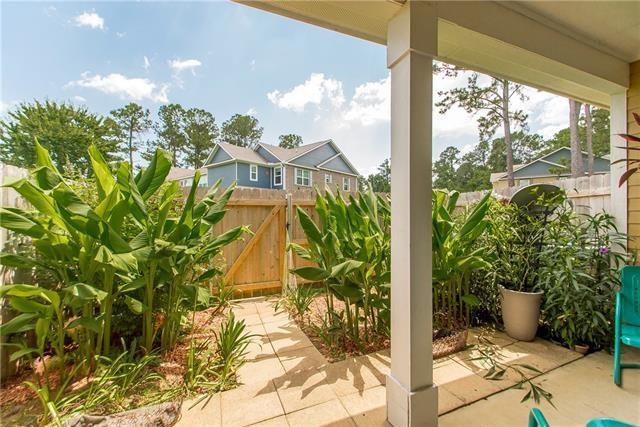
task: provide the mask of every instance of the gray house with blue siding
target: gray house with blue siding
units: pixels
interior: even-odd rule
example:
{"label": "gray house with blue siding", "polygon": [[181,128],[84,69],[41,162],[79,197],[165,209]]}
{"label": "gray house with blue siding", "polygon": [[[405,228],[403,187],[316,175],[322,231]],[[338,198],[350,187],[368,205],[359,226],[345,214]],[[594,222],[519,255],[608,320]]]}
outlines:
{"label": "gray house with blue siding", "polygon": [[[565,179],[571,175],[570,165],[571,155],[571,151],[569,147],[563,147],[523,165],[514,165],[514,180],[517,187],[522,186],[552,182],[558,180]],[[594,156],[593,174],[602,174],[609,173],[610,169],[610,162],[608,158]],[[506,172],[491,173],[491,182],[494,189],[500,189],[508,187],[508,178]],[[587,169],[588,157],[587,153],[583,152],[582,155],[585,171]]]}
{"label": "gray house with blue siding", "polygon": [[321,188],[327,186],[333,190],[337,189],[348,192],[357,191],[359,174],[356,169],[332,140],[325,140],[291,149],[260,143],[253,148],[241,147],[225,143],[216,143],[205,164],[208,185],[212,185],[218,180],[222,180],[223,187],[236,181],[237,186],[272,189],[285,189],[292,190],[317,186]]}

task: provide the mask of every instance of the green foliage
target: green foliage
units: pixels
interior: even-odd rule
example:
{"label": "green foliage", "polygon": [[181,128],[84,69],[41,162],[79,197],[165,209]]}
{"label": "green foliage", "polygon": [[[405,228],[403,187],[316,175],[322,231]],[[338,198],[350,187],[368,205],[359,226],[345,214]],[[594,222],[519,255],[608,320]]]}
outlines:
{"label": "green foliage", "polygon": [[476,246],[476,241],[485,231],[489,221],[485,218],[489,209],[491,193],[487,193],[472,209],[459,215],[455,215],[456,203],[460,193],[434,190],[432,197],[432,263],[433,285],[433,303],[436,328],[454,329],[463,326],[468,326],[470,319],[470,309],[477,304],[477,298],[470,293],[470,274],[488,268],[492,265],[488,262],[485,248]]}
{"label": "green foliage", "polygon": [[59,170],[70,164],[84,173],[89,169],[90,160],[87,154],[89,146],[95,145],[109,161],[116,158],[118,128],[115,121],[90,112],[86,108],[64,103],[34,101],[33,103],[22,103],[8,113],[7,119],[0,120],[0,162],[31,169],[36,163],[35,140],[49,151],[53,163]]}
{"label": "green foliage", "polygon": [[135,140],[140,134],[145,132],[151,128],[152,124],[149,109],[144,109],[138,104],[132,102],[123,107],[111,111],[110,114],[118,127],[118,138],[121,145],[125,147],[123,149],[128,155],[129,163],[132,168],[134,164],[133,159],[133,153],[139,150],[140,146],[140,142]]}
{"label": "green foliage", "polygon": [[566,210],[557,214],[547,229],[546,244],[542,254],[542,262],[540,277],[540,288],[546,293],[542,308],[542,316],[551,336],[572,346],[576,344],[587,344],[594,348],[606,347],[610,345],[615,305],[615,293],[620,286],[618,268],[626,262],[626,236],[617,232],[613,217],[604,213],[579,217]]}
{"label": "green foliage", "polygon": [[[498,172],[505,172],[507,168],[505,155],[506,147],[505,141],[502,137],[487,141],[480,141],[472,151],[460,156],[460,151],[454,147],[447,147],[440,155],[438,159],[434,162],[433,171],[435,178],[433,182],[434,188],[454,190],[464,192],[477,191],[491,189],[490,174]],[[544,144],[541,136],[518,131],[511,134],[511,138],[513,149],[514,164],[525,164],[536,158]]]}
{"label": "green foliage", "polygon": [[391,175],[390,160],[386,159],[378,168],[378,172],[374,174],[369,175],[366,180],[366,184],[369,189],[376,193],[391,193]]}
{"label": "green foliage", "polygon": [[[593,151],[595,156],[602,156],[610,153],[610,114],[608,110],[599,108],[593,108],[591,112],[592,116],[592,137]],[[544,155],[563,147],[570,147],[570,133],[569,126],[557,132],[553,137],[546,141],[540,155]],[[586,125],[583,116],[578,123],[578,133],[582,151],[587,151],[586,142]]]}
{"label": "green foliage", "polygon": [[477,363],[482,367],[485,372],[483,377],[491,381],[499,381],[507,379],[507,372],[513,372],[520,379],[510,388],[515,389],[521,389],[527,386],[528,390],[521,400],[521,403],[532,400],[538,405],[543,399],[553,406],[553,395],[548,391],[544,389],[541,383],[535,383],[532,379],[533,376],[541,375],[543,372],[529,364],[521,363],[510,361],[503,353],[501,348],[492,342],[490,338],[486,336],[486,331],[483,330],[477,337],[478,344],[473,347],[477,355],[469,360]]}
{"label": "green foliage", "polygon": [[236,114],[222,124],[221,141],[231,144],[243,147],[254,147],[260,140],[263,133],[263,127],[260,127],[258,119],[250,115]]}
{"label": "green foliage", "polygon": [[186,153],[184,159],[184,164],[191,168],[198,169],[203,166],[212,147],[219,134],[219,130],[214,117],[211,113],[205,110],[197,108],[191,108],[185,112],[184,121],[184,131],[186,138]]}
{"label": "green foliage", "polygon": [[[491,78],[488,85],[478,81],[480,75],[473,71],[468,77],[466,86],[438,92],[441,98],[436,104],[441,114],[447,111],[455,105],[459,106],[467,112],[473,114],[480,114],[477,118],[480,140],[487,140],[494,135],[498,127],[510,123],[516,126],[526,127],[527,114],[522,110],[512,110],[508,107],[512,99],[517,97],[522,101],[527,99],[523,92],[523,86],[503,79]],[[449,75],[456,76],[457,72],[451,71]],[[506,128],[504,133],[511,132],[511,128]]]}
{"label": "green foliage", "polygon": [[[221,192],[219,182],[198,202],[196,196],[199,173],[194,176],[195,185],[184,201],[176,183],[163,184],[171,166],[170,154],[157,150],[148,165],[134,177],[128,164],[123,162],[111,167],[94,145],[89,148],[93,177],[80,183],[72,182],[56,168],[47,150],[36,142],[36,167],[29,178],[6,184],[27,200],[34,209],[0,208],[1,226],[24,239],[30,238],[33,250],[19,253],[5,252],[0,254],[0,265],[6,268],[39,269],[48,272],[50,280],[37,285],[17,284],[0,286],[0,295],[19,315],[0,326],[0,335],[14,335],[8,344],[19,348],[12,355],[14,360],[20,358],[54,361],[59,380],[54,388],[49,381],[49,362],[45,363],[45,385],[38,378],[30,384],[41,400],[46,416],[55,419],[78,408],[86,411],[95,406],[123,409],[125,396],[158,378],[151,368],[157,359],[156,350],[168,351],[175,346],[186,322],[186,314],[216,304],[219,311],[228,305],[231,293],[222,287],[212,296],[207,284],[221,274],[221,269],[210,266],[224,246],[238,239],[247,229],[242,225],[216,236],[211,229],[223,219],[233,187]],[[133,335],[141,338],[144,356],[139,359],[135,348],[123,351],[112,360],[111,343],[116,336],[132,336],[130,331],[111,328],[125,323],[114,323],[113,307],[126,308],[142,319],[142,323]],[[233,322],[221,336],[226,338],[224,364],[206,367],[216,371],[215,381],[228,377],[241,362],[246,337],[242,329]],[[93,374],[90,385],[81,392],[67,392],[67,387],[80,371],[81,375]],[[31,345],[26,333],[35,336],[35,345]],[[156,401],[167,396],[158,394]]]}
{"label": "green foliage", "polygon": [[[350,194],[348,204],[339,192],[336,197],[328,190],[324,196],[318,192],[316,199],[316,210],[319,220],[317,224],[301,207],[297,209],[298,218],[309,243],[308,249],[293,243],[289,248],[304,259],[313,261],[317,266],[296,268],[291,271],[304,279],[323,283],[328,311],[325,321],[333,343],[352,343],[359,347],[376,335],[388,336],[390,331],[390,206],[388,201],[370,191],[366,193],[358,193],[356,198]],[[344,302],[345,310],[336,309],[334,298]]]}
{"label": "green foliage", "polygon": [[284,290],[282,298],[277,301],[274,308],[277,311],[281,305],[285,306],[287,308],[297,317],[304,321],[304,315],[308,312],[315,297],[321,293],[319,289],[307,286],[297,286],[293,288],[288,288]]}
{"label": "green foliage", "polygon": [[224,324],[222,324],[220,330],[216,335],[216,353],[222,367],[221,372],[221,381],[223,384],[227,382],[229,378],[233,376],[237,370],[245,361],[244,357],[247,353],[247,349],[256,335],[246,332],[246,325],[244,320],[237,321],[232,311]]}
{"label": "green foliage", "polygon": [[[179,191],[177,185],[161,186],[171,166],[168,154],[157,150],[148,166],[134,178],[127,163],[120,163],[115,176],[97,148],[93,146],[89,149],[95,180],[92,192],[97,195],[97,205],[93,207],[74,191],[54,165],[46,150],[37,144],[37,166],[31,175],[31,180],[22,179],[6,185],[18,191],[36,210],[29,211],[13,208],[0,208],[0,219],[4,228],[32,239],[36,254],[29,256],[6,253],[0,254],[0,262],[4,267],[39,268],[49,271],[55,279],[49,290],[33,285],[13,285],[0,287],[0,292],[20,314],[15,321],[2,326],[3,334],[36,330],[39,345],[29,352],[41,355],[47,345],[52,345],[57,355],[64,358],[64,338],[73,338],[85,360],[93,360],[94,355],[108,354],[112,337],[112,309],[115,300],[123,301],[133,312],[143,316],[143,343],[147,351],[153,350],[156,325],[160,331],[162,349],[166,351],[175,344],[187,303],[195,297],[205,305],[210,302],[209,291],[200,284],[220,273],[216,268],[194,277],[195,267],[206,264],[219,253],[224,246],[240,237],[246,228],[237,227],[218,236],[211,234],[211,228],[223,218],[226,204],[233,189],[229,188],[219,197],[215,197],[219,184],[213,187],[200,202],[196,202],[194,186],[177,218],[169,215]],[[162,191],[156,213],[148,203],[158,191]],[[153,317],[159,311],[166,320],[159,325],[153,324]],[[155,305],[158,293],[163,295],[160,308]],[[124,235],[124,225],[128,220],[132,228]],[[21,355],[30,353],[24,348]]]}
{"label": "green foliage", "polygon": [[[154,369],[161,363],[158,354],[144,354],[138,357],[136,353],[135,340],[132,348],[127,349],[123,341],[123,350],[113,359],[104,356],[100,357],[99,369],[86,387],[77,393],[69,393],[61,404],[61,408],[66,415],[94,412],[98,407],[102,411],[108,413],[122,411],[128,409],[127,402],[128,396],[134,393],[143,391],[146,387],[162,378]],[[154,403],[162,401],[158,392],[154,394]]]}
{"label": "green foliage", "polygon": [[279,147],[285,148],[289,149],[296,148],[303,144],[303,140],[302,137],[296,134],[286,134],[279,136]]}
{"label": "green foliage", "polygon": [[171,103],[160,107],[158,111],[159,122],[153,125],[157,136],[157,141],[150,145],[146,154],[148,160],[155,152],[159,148],[170,153],[170,163],[174,166],[181,166],[183,161],[181,154],[184,150],[186,146],[186,137],[184,133],[183,126],[185,111],[183,107],[179,104]]}

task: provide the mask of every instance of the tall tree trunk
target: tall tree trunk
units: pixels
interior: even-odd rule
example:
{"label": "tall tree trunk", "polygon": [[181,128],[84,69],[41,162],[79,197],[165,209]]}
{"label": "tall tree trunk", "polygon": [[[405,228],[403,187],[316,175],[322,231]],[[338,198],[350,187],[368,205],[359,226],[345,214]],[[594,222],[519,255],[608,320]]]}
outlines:
{"label": "tall tree trunk", "polygon": [[584,176],[584,167],[580,145],[578,130],[578,121],[580,113],[580,109],[581,103],[569,98],[570,132],[571,165],[571,171],[572,177],[576,178]]}
{"label": "tall tree trunk", "polygon": [[132,145],[133,129],[134,125],[133,120],[130,123],[129,130],[129,134],[128,145],[129,151],[130,169],[132,173],[133,171],[133,149]]}
{"label": "tall tree trunk", "polygon": [[584,107],[585,112],[586,134],[586,146],[588,157],[588,166],[587,168],[589,176],[593,174],[594,166],[594,157],[592,139],[592,122],[591,109],[589,104],[585,104]]}
{"label": "tall tree trunk", "polygon": [[513,158],[513,148],[511,138],[509,108],[509,81],[505,80],[502,80],[503,89],[502,104],[502,113],[504,133],[504,138],[506,149],[507,176],[508,180],[508,186],[511,187],[515,186]]}

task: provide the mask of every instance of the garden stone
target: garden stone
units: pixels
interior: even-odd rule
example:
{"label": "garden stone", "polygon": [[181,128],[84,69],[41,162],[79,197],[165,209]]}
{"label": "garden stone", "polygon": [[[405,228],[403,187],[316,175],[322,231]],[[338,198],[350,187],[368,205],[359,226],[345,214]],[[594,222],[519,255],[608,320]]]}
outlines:
{"label": "garden stone", "polygon": [[174,425],[180,417],[181,402],[169,402],[157,405],[147,406],[115,414],[103,416],[82,415],[72,418],[66,422],[66,427],[131,427],[144,425],[144,426],[167,427]]}

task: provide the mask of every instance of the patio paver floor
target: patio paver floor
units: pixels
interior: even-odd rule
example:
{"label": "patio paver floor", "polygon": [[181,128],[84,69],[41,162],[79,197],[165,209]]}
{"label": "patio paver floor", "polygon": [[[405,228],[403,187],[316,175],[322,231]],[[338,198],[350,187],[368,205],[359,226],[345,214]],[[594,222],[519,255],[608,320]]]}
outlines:
{"label": "patio paver floor", "polygon": [[[330,364],[285,312],[275,313],[271,302],[261,298],[238,301],[233,309],[238,319],[247,319],[248,330],[258,336],[249,349],[248,361],[239,371],[240,387],[215,395],[207,405],[200,404],[190,410],[185,402],[178,426],[201,426],[371,426],[386,425],[385,391],[384,382],[390,368],[390,351],[386,350]],[[580,354],[540,339],[529,343],[515,341],[502,332],[494,332],[490,340],[502,348],[502,352],[509,363],[528,363],[546,373],[535,380],[554,393],[557,411],[545,403],[540,405],[555,425],[578,425],[591,414],[621,416],[617,411],[626,411],[628,421],[640,422],[640,375],[625,372],[625,388],[616,388],[611,379],[611,356],[601,352],[583,358]],[[434,361],[434,382],[438,385],[440,426],[479,425],[525,425],[530,403],[519,404],[525,390],[507,390],[519,377],[510,373],[504,381],[490,381],[483,378],[485,370],[479,362],[471,359],[477,355],[472,349]],[[470,333],[469,344],[476,343],[475,334]],[[640,353],[631,356],[640,360]]]}

